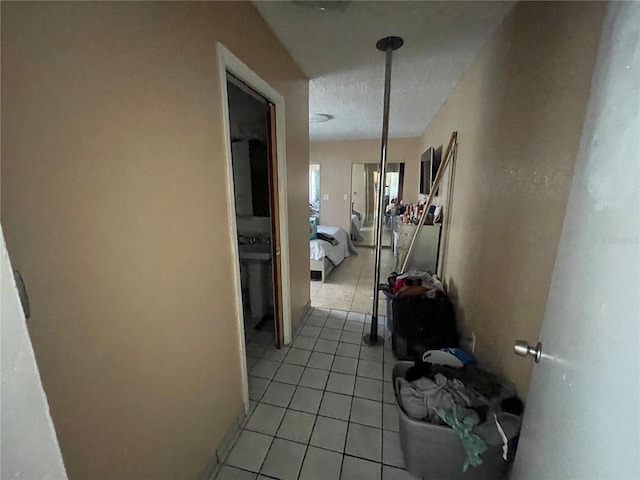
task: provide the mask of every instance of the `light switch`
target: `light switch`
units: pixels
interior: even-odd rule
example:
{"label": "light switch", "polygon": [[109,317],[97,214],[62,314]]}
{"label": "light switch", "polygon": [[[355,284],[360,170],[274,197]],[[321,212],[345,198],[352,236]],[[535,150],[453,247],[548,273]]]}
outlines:
{"label": "light switch", "polygon": [[324,194],[323,196],[323,200],[329,200],[329,196],[328,194]]}

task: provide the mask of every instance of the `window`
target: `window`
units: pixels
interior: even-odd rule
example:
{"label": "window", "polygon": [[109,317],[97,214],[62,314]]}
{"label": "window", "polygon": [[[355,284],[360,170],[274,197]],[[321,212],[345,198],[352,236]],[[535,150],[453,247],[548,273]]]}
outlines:
{"label": "window", "polygon": [[310,164],[309,169],[309,198],[310,216],[319,217],[320,211],[320,164]]}

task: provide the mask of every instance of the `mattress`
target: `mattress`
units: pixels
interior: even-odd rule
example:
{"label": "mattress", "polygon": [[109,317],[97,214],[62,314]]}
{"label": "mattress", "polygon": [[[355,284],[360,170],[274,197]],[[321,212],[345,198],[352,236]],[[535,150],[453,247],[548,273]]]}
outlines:
{"label": "mattress", "polygon": [[317,232],[333,236],[338,241],[338,245],[333,245],[327,241],[318,239],[314,240],[310,240],[310,258],[313,260],[321,260],[326,257],[335,265],[339,264],[347,257],[355,253],[355,249],[348,234],[344,230],[339,227],[335,226],[318,225]]}

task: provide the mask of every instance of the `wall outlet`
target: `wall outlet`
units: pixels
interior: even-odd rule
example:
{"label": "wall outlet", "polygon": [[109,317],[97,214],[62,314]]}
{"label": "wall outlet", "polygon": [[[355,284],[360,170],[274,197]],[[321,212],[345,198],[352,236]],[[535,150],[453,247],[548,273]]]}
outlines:
{"label": "wall outlet", "polygon": [[343,198],[345,199],[343,200],[348,200],[348,194],[344,194]]}
{"label": "wall outlet", "polygon": [[329,200],[329,196],[328,194],[324,194],[323,196],[323,200]]}

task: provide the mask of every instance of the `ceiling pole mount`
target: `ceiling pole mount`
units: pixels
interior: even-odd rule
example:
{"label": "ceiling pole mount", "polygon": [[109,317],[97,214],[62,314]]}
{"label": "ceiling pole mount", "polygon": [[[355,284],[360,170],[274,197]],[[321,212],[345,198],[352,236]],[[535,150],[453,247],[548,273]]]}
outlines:
{"label": "ceiling pole mount", "polygon": [[401,37],[393,36],[388,36],[390,37],[385,37],[379,40],[376,44],[376,48],[381,51],[386,52],[389,50],[394,51],[398,49],[403,46],[404,41]]}
{"label": "ceiling pole mount", "polygon": [[370,333],[364,335],[363,339],[364,343],[370,346],[383,345],[383,340],[378,334],[378,314],[380,271],[382,231],[382,219],[384,215],[384,192],[386,172],[389,114],[390,88],[391,76],[392,58],[393,52],[401,47],[404,42],[402,38],[395,36],[391,36],[380,39],[376,44],[376,48],[381,51],[385,52],[385,74],[383,119],[380,166],[379,172],[380,172],[378,184],[378,213],[376,222],[375,237],[375,260],[372,315],[371,328]]}

